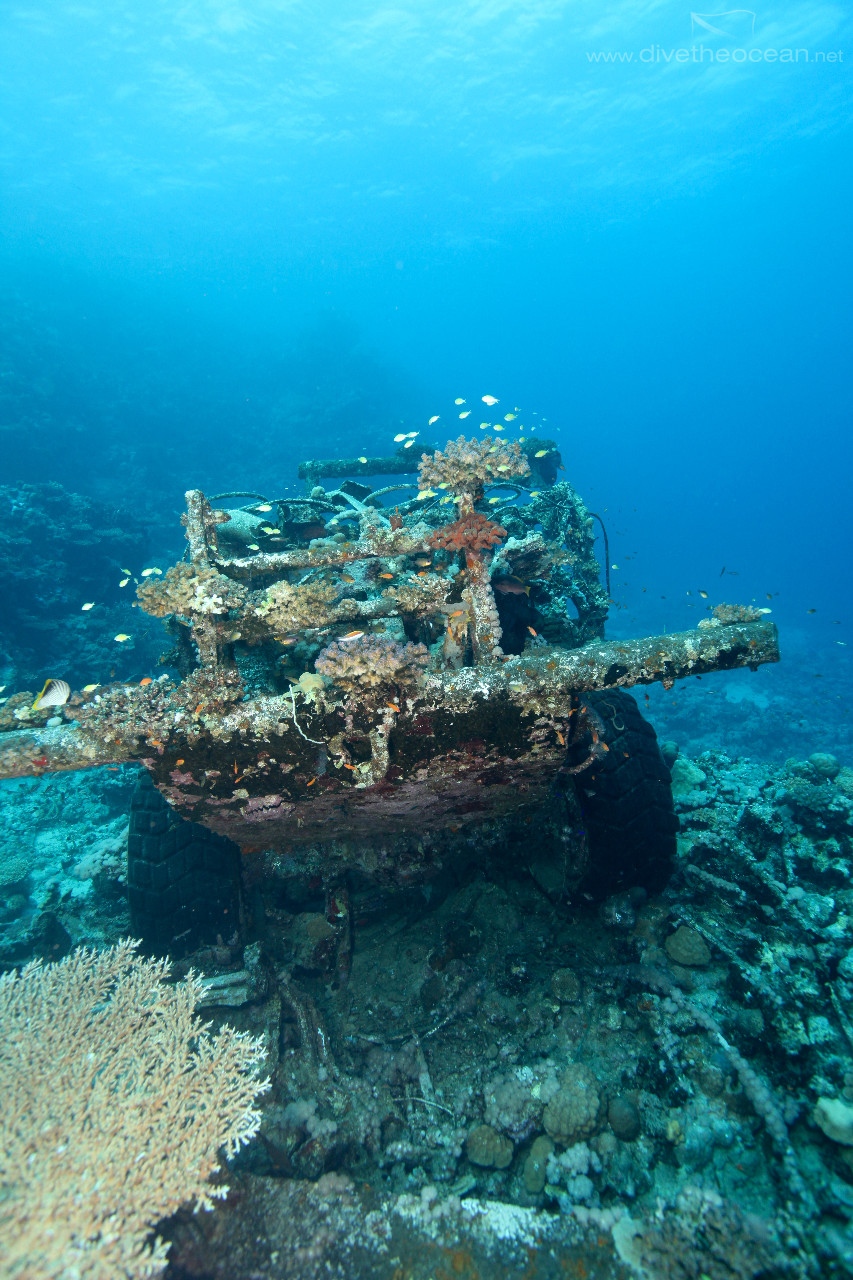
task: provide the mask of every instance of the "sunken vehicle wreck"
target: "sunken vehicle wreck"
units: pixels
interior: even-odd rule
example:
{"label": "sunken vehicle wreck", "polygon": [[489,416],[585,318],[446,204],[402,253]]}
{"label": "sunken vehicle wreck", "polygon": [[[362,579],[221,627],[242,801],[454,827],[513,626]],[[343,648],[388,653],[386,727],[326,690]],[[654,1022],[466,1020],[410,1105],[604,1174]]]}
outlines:
{"label": "sunken vehicle wreck", "polygon": [[[347,923],[353,879],[398,888],[434,879],[449,862],[523,848],[543,892],[597,897],[637,884],[659,888],[669,872],[676,831],[668,775],[655,739],[627,687],[778,660],[776,628],[754,608],[721,605],[693,631],[611,642],[603,637],[609,601],[594,552],[594,519],[570,484],[558,479],[559,454],[552,441],[509,442],[489,435],[411,454],[302,463],[305,497],[276,501],[259,494],[187,495],[186,554],[182,562],[138,587],[138,607],[165,620],[175,646],[163,661],[180,676],[74,694],[60,712],[22,711],[16,731],[0,734],[0,777],[140,760],[148,770],[132,813],[128,881],[133,927],[153,948],[180,951],[229,933],[244,913],[238,883],[296,876],[323,883],[330,921]],[[364,482],[379,475],[395,481],[376,488]]]}

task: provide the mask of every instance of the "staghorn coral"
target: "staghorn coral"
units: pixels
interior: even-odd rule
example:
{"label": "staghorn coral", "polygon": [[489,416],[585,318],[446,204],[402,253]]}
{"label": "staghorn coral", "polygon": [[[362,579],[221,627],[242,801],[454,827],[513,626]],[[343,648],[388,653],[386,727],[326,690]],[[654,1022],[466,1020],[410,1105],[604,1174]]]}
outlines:
{"label": "staghorn coral", "polygon": [[320,581],[309,582],[302,585],[280,581],[271,586],[254,601],[247,615],[247,623],[251,618],[262,619],[271,632],[282,635],[328,624],[334,617],[333,607],[340,590],[333,584]]}
{"label": "staghorn coral", "polygon": [[490,521],[482,513],[470,511],[451,524],[446,525],[435,531],[428,540],[430,546],[438,549],[459,550],[478,552],[490,549],[499,543],[506,535],[506,529]]}
{"label": "staghorn coral", "polygon": [[135,954],[138,943],[128,939],[103,952],[80,948],[56,965],[34,963],[0,978],[0,1104],[4,1118],[4,1139],[0,1153],[0,1230],[4,1243],[2,1274],[10,1279],[47,1280],[61,1275],[93,1278],[153,1276],[165,1267],[168,1247],[160,1238],[149,1239],[153,1226],[189,1200],[206,1209],[228,1192],[225,1185],[210,1186],[208,1178],[220,1169],[220,1147],[230,1158],[256,1134],[261,1119],[255,1102],[270,1086],[257,1075],[265,1053],[263,1042],[225,1024],[212,1036],[195,1012],[205,992],[200,978],[192,973],[177,985],[167,982],[171,961],[144,959]]}
{"label": "staghorn coral", "polygon": [[247,588],[202,564],[181,562],[169,569],[162,580],[146,582],[139,586],[136,593],[142,609],[147,613],[155,617],[227,614],[229,610],[241,607],[247,599]]}
{"label": "staghorn coral", "polygon": [[315,670],[333,680],[339,687],[352,692],[361,692],[384,687],[417,683],[422,674],[428,660],[428,651],[424,645],[408,643],[403,647],[390,637],[367,635],[347,643],[334,642],[319,654],[315,663]]}
{"label": "staghorn coral", "polygon": [[467,440],[463,435],[456,440],[448,442],[444,452],[438,451],[432,456],[423,454],[419,466],[421,488],[441,487],[456,495],[481,493],[487,480],[507,479],[513,476],[528,476],[531,469],[518,442],[504,442],[487,435],[483,440]]}

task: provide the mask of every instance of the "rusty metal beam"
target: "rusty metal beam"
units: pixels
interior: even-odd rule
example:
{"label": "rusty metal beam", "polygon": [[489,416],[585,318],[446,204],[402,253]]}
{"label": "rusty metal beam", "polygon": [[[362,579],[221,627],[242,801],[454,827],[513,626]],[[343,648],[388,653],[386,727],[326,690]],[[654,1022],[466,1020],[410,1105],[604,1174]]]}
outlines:
{"label": "rusty metal beam", "polygon": [[[471,711],[471,706],[503,699],[523,713],[547,711],[558,715],[575,692],[661,682],[667,688],[680,678],[780,661],[777,627],[767,620],[715,626],[639,639],[595,642],[573,651],[547,646],[487,667],[472,667],[428,676],[424,686],[408,698],[411,718],[430,708],[442,708],[450,715]],[[0,733],[0,779],[31,776],[152,758],[153,748],[144,736],[131,736],[118,716],[113,730],[106,733],[71,722],[50,728],[33,726]],[[269,742],[279,721],[293,726],[291,699],[283,695],[239,703],[238,739]],[[169,734],[168,748],[180,754],[185,735],[181,720]],[[316,740],[325,730],[311,719],[310,738]],[[407,715],[400,715],[397,728],[404,731]]]}

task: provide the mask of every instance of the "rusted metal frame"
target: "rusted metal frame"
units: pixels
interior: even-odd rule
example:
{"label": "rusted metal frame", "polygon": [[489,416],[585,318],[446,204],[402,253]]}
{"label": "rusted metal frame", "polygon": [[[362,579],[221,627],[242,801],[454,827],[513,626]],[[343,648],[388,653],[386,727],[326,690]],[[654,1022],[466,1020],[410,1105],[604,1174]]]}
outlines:
{"label": "rusted metal frame", "polygon": [[431,453],[435,452],[435,445],[423,445],[419,443],[407,452],[407,456],[398,455],[368,457],[363,463],[360,458],[336,459],[322,459],[306,461],[298,465],[298,477],[316,485],[321,479],[354,476],[364,476],[410,474],[416,472],[420,455],[424,452]]}
{"label": "rusted metal frame", "polygon": [[[661,682],[668,688],[679,678],[779,662],[778,632],[773,622],[759,620],[626,641],[593,642],[576,651],[550,648],[537,655],[525,654],[492,666],[468,668],[429,676],[422,691],[412,700],[415,706],[423,700],[450,708],[473,698],[509,697],[515,701],[553,702],[583,691]],[[145,759],[152,749],[142,738],[136,744],[83,729],[74,723],[52,728],[35,727],[0,733],[0,778],[30,776]],[[254,715],[252,702],[241,704],[241,712],[251,725]],[[257,725],[258,737],[269,735],[268,725]],[[280,719],[289,720],[289,709],[284,708]]]}

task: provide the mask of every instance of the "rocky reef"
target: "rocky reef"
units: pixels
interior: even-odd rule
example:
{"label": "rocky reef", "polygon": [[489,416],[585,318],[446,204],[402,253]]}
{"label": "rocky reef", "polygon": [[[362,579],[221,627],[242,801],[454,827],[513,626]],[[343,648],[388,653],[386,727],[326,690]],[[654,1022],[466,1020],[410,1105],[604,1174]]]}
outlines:
{"label": "rocky reef", "polygon": [[[681,823],[676,873],[662,894],[629,890],[598,905],[561,899],[521,839],[502,847],[489,826],[469,832],[465,853],[423,889],[389,888],[357,875],[330,897],[307,874],[293,875],[285,860],[266,860],[263,880],[253,880],[252,944],[233,939],[188,958],[207,982],[207,1015],[264,1036],[274,1083],[258,1140],[235,1160],[237,1195],[195,1226],[181,1215],[168,1228],[177,1274],[226,1274],[217,1255],[243,1245],[258,1275],[291,1275],[249,1224],[277,1224],[280,1257],[301,1258],[299,1275],[318,1275],[331,1258],[350,1259],[349,1274],[392,1275],[382,1241],[412,1260],[411,1275],[454,1245],[486,1274],[497,1276],[526,1241],[534,1276],[552,1276],[553,1257],[578,1257],[593,1275],[740,1278],[853,1275],[853,1028],[849,1012],[853,998],[853,770],[825,752],[772,767],[712,750],[690,759],[665,742]],[[7,967],[33,954],[55,956],[81,940],[106,946],[128,928],[122,892],[122,805],[128,795],[125,774],[92,775],[3,784],[5,846],[2,961]],[[340,969],[341,919],[352,932],[348,977]],[[57,845],[70,802],[84,820]],[[311,1221],[327,1223],[308,1255]],[[113,788],[98,799],[94,779]]]}

